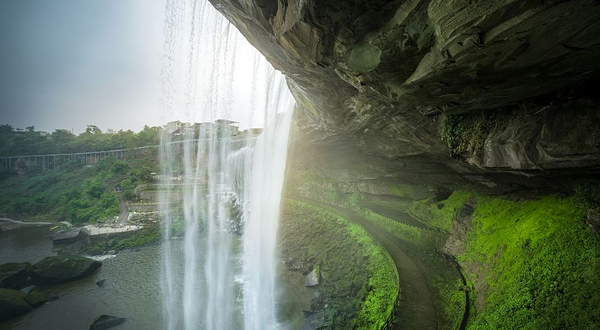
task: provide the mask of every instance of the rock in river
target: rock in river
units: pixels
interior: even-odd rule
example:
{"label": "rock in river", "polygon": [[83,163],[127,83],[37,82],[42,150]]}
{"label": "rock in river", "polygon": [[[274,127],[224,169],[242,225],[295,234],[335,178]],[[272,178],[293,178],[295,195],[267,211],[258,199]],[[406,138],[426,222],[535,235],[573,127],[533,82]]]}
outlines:
{"label": "rock in river", "polygon": [[104,330],[121,324],[127,319],[108,315],[101,315],[91,324],[89,329],[92,330]]}
{"label": "rock in river", "polygon": [[60,232],[53,236],[52,239],[55,244],[60,244],[73,243],[86,236],[85,232],[83,231],[79,228],[75,228],[73,229],[68,229],[70,230]]}
{"label": "rock in river", "polygon": [[64,283],[82,278],[92,273],[101,266],[101,262],[79,256],[54,256],[50,257],[47,257],[34,265],[31,271],[31,276],[36,282],[52,284],[53,283]]}
{"label": "rock in river", "polygon": [[33,309],[31,305],[25,300],[26,294],[15,290],[9,289],[0,288],[0,321],[7,320],[28,312]]}
{"label": "rock in river", "polygon": [[29,278],[29,274],[28,270],[31,266],[31,264],[26,262],[21,263],[8,263],[0,265],[0,288],[20,289],[26,286]]}
{"label": "rock in river", "polygon": [[11,289],[0,288],[0,321],[2,321],[10,319],[26,313],[32,310],[32,309],[40,306],[47,302],[49,297],[48,293],[41,291],[35,291],[30,293],[26,293]]}

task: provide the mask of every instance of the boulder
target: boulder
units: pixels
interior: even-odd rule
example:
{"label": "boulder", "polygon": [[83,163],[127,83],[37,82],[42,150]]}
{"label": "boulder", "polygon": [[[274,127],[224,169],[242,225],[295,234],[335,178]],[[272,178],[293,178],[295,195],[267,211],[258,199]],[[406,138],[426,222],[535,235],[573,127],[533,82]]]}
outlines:
{"label": "boulder", "polygon": [[61,283],[72,281],[82,278],[90,274],[96,270],[101,266],[101,262],[79,256],[53,256],[51,257],[47,257],[34,265],[31,271],[31,277],[38,283],[50,284]]}
{"label": "boulder", "polygon": [[26,286],[29,278],[29,271],[31,264],[27,262],[21,263],[8,263],[0,265],[0,288],[20,289]]}
{"label": "boulder", "polygon": [[97,318],[94,321],[90,326],[89,330],[104,330],[122,324],[127,319],[108,315],[102,315]]}
{"label": "boulder", "polygon": [[81,239],[85,236],[85,232],[80,229],[82,228],[76,228],[72,229],[68,229],[70,230],[60,232],[53,236],[52,239],[55,244],[66,244],[75,242]]}
{"label": "boulder", "polygon": [[32,310],[32,307],[25,299],[26,294],[13,289],[0,288],[0,321],[5,321],[26,313]]}

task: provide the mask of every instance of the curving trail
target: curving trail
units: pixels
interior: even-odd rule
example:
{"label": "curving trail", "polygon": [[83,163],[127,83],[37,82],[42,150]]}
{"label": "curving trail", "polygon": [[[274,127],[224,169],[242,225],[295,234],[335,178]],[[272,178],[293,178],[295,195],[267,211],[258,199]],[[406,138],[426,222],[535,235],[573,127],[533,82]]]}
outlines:
{"label": "curving trail", "polygon": [[375,239],[387,250],[396,266],[399,276],[400,286],[399,301],[396,318],[395,322],[392,329],[397,330],[432,330],[437,329],[437,313],[434,306],[433,297],[423,274],[417,265],[395,242],[387,233],[367,221],[355,212],[341,207],[301,197],[294,196],[293,198],[334,211],[363,226],[367,231]]}

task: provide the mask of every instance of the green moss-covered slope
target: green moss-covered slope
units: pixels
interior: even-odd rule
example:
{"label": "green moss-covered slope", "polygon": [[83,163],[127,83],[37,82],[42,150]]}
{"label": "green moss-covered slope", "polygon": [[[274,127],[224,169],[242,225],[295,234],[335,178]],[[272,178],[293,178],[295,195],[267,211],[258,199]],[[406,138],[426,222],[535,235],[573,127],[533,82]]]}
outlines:
{"label": "green moss-covered slope", "polygon": [[572,198],[546,197],[537,200],[513,201],[495,197],[480,196],[473,216],[472,227],[467,239],[467,252],[459,257],[461,264],[482,265],[480,274],[468,274],[471,278],[484,275],[487,286],[482,310],[471,318],[468,329],[599,329],[600,324],[600,242],[580,221],[584,208]]}
{"label": "green moss-covered slope", "polygon": [[409,208],[409,213],[420,220],[427,223],[432,227],[436,227],[444,231],[448,231],[451,227],[457,212],[467,201],[474,194],[468,191],[456,190],[447,199],[440,202],[435,202],[431,199],[420,200],[412,202]]}
{"label": "green moss-covered slope", "polygon": [[87,167],[77,161],[73,161],[63,164],[61,168],[56,170],[43,170],[39,167],[30,168],[20,174],[10,172],[0,176],[0,215],[21,219],[25,218],[40,217],[51,220],[69,221],[73,223],[94,222],[112,217],[119,214],[119,197],[115,188],[120,187],[125,197],[130,199],[136,184],[146,183],[152,180],[150,174],[156,165],[156,157],[153,153],[125,161],[110,157],[102,158],[94,167]]}

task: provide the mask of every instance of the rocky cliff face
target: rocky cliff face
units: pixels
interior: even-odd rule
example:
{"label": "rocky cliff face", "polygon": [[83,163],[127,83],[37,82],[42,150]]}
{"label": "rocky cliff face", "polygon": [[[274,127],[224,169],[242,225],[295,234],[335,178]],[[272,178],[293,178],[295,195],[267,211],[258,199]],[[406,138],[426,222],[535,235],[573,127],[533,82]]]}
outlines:
{"label": "rocky cliff face", "polygon": [[[595,99],[571,92],[577,84],[585,86],[597,78],[600,65],[600,2],[593,0],[552,1],[506,0],[483,1],[461,0],[417,0],[393,1],[371,0],[210,0],[274,66],[285,74],[298,104],[295,152],[298,166],[316,163],[337,173],[365,179],[388,177],[400,180],[434,180],[451,183],[478,182],[490,187],[505,173],[545,179],[548,170],[597,169],[600,164],[600,125],[599,104]],[[502,115],[476,119],[484,112]]]}

